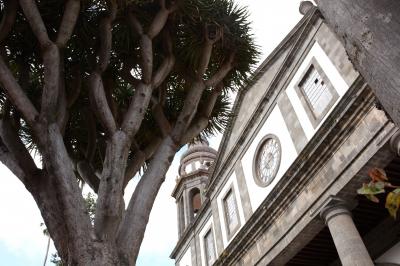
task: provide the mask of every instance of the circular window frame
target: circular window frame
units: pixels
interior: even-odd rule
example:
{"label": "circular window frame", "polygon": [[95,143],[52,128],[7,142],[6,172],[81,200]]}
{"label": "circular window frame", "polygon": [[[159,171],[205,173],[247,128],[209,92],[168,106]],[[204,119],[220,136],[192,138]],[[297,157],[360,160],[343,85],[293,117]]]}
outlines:
{"label": "circular window frame", "polygon": [[[266,187],[270,185],[275,178],[279,170],[282,156],[282,151],[281,144],[279,139],[276,135],[272,134],[267,134],[262,138],[258,144],[253,157],[252,169],[253,171],[253,178],[256,184],[261,187]],[[273,139],[277,142],[279,151],[279,156],[277,164],[272,175],[271,176],[270,180],[267,182],[263,182],[261,178],[259,176],[257,169],[257,162],[261,149],[268,139]]]}

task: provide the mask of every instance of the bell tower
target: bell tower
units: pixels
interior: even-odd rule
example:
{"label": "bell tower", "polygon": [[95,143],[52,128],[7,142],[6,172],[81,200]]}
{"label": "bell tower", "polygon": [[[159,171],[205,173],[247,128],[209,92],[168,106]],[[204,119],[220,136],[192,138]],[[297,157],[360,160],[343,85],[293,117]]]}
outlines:
{"label": "bell tower", "polygon": [[208,142],[204,140],[189,144],[187,151],[183,153],[180,163],[179,174],[176,180],[176,185],[173,191],[172,196],[176,199],[177,207],[178,231],[180,237],[187,227],[194,219],[201,207],[204,200],[203,193],[208,181],[210,167],[215,161],[217,152],[209,146]]}

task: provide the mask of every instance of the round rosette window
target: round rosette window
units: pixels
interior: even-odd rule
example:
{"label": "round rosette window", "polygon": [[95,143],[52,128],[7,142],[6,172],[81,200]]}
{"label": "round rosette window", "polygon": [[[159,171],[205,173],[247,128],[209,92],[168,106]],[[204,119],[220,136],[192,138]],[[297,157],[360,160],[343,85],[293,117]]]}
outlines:
{"label": "round rosette window", "polygon": [[253,168],[253,172],[254,178],[257,184],[264,187],[269,185],[275,177],[278,171],[280,165],[281,157],[281,146],[278,137],[272,134],[269,134],[262,139],[258,145],[254,158]]}

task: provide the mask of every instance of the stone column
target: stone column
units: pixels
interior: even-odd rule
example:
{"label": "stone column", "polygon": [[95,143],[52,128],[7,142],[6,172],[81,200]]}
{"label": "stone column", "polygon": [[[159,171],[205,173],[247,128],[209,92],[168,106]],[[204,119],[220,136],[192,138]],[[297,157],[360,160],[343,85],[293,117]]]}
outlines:
{"label": "stone column", "polygon": [[351,216],[351,213],[348,209],[344,201],[336,199],[321,210],[321,215],[327,225],[328,226],[341,261],[343,266],[372,266],[374,265],[367,250],[359,233],[356,228]]}

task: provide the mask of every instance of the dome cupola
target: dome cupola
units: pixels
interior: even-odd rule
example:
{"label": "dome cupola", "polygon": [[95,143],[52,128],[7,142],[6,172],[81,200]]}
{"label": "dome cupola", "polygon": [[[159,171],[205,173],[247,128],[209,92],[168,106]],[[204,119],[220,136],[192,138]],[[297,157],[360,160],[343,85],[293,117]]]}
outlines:
{"label": "dome cupola", "polygon": [[182,177],[189,175],[200,170],[207,170],[214,162],[216,158],[217,151],[210,147],[208,141],[204,140],[201,141],[197,140],[196,141],[188,145],[188,151],[184,152],[181,158],[179,170],[179,175]]}

